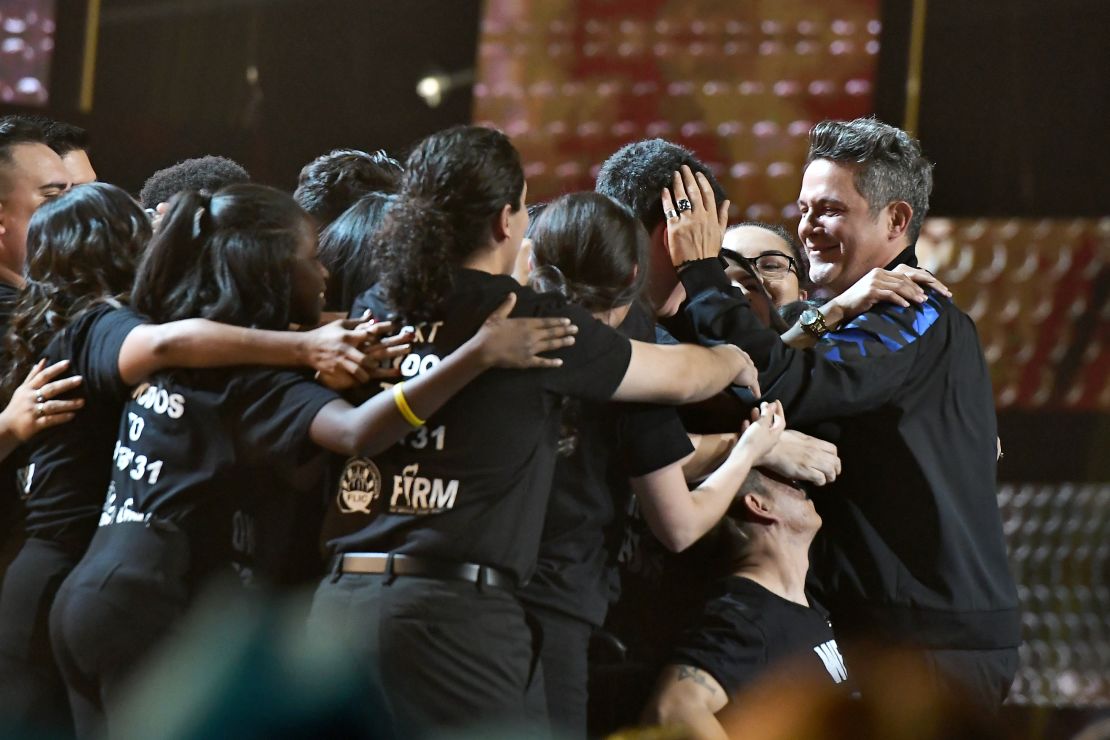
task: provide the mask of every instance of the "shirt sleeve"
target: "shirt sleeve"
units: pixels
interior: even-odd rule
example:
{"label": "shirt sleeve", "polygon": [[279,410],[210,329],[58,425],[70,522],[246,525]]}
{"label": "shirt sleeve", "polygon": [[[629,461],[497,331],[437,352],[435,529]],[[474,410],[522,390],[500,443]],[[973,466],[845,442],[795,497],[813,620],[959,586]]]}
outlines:
{"label": "shirt sleeve", "polygon": [[248,399],[242,408],[237,428],[239,441],[248,459],[277,461],[294,467],[320,451],[310,440],[309,431],[312,421],[323,406],[339,398],[338,394],[293,371],[261,372],[251,378],[251,387],[242,389],[242,397]]}
{"label": "shirt sleeve", "polygon": [[119,374],[119,359],[123,343],[134,329],[149,322],[145,317],[127,308],[102,311],[87,328],[84,344],[74,359],[74,372],[84,377],[82,393],[97,396],[104,396],[122,401],[129,389]]}
{"label": "shirt sleeve", "polygon": [[906,308],[884,302],[837,331],[827,334],[813,349],[799,350],[786,346],[774,331],[764,326],[752,311],[745,296],[729,286],[717,260],[701,260],[680,274],[689,297],[683,312],[699,344],[725,340],[747,351],[760,371],[760,384],[765,400],[782,400],[790,425],[802,426],[846,415],[874,410],[893,397],[905,384],[922,351],[921,339],[938,325],[948,305],[933,291],[923,305]]}
{"label": "shirt sleeve", "polygon": [[728,612],[728,609],[710,602],[696,626],[685,631],[680,636],[669,660],[671,664],[691,666],[705,671],[714,677],[730,698],[759,675],[767,665],[766,641],[762,632],[752,622],[740,615]]}
{"label": "shirt sleeve", "polygon": [[560,394],[589,400],[604,401],[612,397],[623,379],[631,359],[631,342],[617,331],[594,318],[589,312],[575,305],[565,305],[544,314],[551,316],[565,316],[571,319],[578,329],[573,345],[551,355],[563,360],[563,365],[547,373],[545,385],[548,390]]}
{"label": "shirt sleeve", "polygon": [[620,448],[628,477],[639,477],[666,467],[681,460],[694,451],[688,435],[674,407],[645,404],[625,404],[619,422]]}

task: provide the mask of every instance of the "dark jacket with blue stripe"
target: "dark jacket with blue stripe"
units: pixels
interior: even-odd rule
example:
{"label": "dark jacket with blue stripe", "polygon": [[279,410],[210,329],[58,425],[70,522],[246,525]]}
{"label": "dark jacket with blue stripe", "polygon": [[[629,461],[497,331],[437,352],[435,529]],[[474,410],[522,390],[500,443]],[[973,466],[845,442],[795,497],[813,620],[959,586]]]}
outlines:
{"label": "dark jacket with blue stripe", "polygon": [[[1021,642],[1016,590],[1009,568],[996,498],[996,420],[989,374],[972,320],[948,299],[932,291],[923,305],[905,308],[889,303],[878,304],[808,350],[792,350],[756,318],[744,297],[728,281],[716,260],[702,260],[681,272],[688,297],[674,331],[679,338],[707,343],[730,341],[747,351],[758,367],[765,400],[782,400],[789,425],[836,442],[843,465],[842,477],[813,496],[824,523],[810,555],[820,600],[830,609],[838,636],[894,640],[938,648],[985,649],[1014,646]],[[888,266],[917,263],[911,247]]]}

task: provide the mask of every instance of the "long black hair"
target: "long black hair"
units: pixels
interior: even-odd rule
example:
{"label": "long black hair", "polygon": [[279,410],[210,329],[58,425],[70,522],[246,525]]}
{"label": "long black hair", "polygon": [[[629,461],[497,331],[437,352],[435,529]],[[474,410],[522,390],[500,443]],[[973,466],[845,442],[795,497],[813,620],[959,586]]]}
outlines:
{"label": "long black hair", "polygon": [[421,142],[408,158],[398,197],[376,238],[374,254],[378,257],[378,275],[384,298],[404,321],[429,320],[453,289],[453,269],[489,241],[494,220],[508,204],[513,212],[519,209],[524,186],[524,177],[518,153],[503,132],[475,126],[458,126],[433,134]]}
{"label": "long black hair", "polygon": [[126,302],[132,287],[137,262],[151,235],[150,223],[142,209],[123,189],[104,183],[91,183],[77,187],[42,205],[32,216],[28,228],[25,281],[11,319],[11,329],[5,341],[9,359],[3,381],[5,397],[9,397],[41,355],[53,337],[71,323],[75,317],[98,302],[108,300]]}
{"label": "long black hair", "polygon": [[365,195],[329,225],[320,235],[319,258],[329,274],[325,298],[325,311],[348,311],[358,296],[375,282],[375,257],[373,253],[373,239],[395,197],[384,193],[374,192]]}
{"label": "long black hair", "polygon": [[134,307],[157,323],[200,317],[228,324],[268,329],[287,329],[290,319],[292,268],[300,242],[312,232],[306,216],[289,194],[258,184],[239,184],[223,188],[211,196],[194,191],[184,191],[174,199],[139,268],[131,301]]}
{"label": "long black hair", "polygon": [[562,196],[549,204],[536,219],[529,233],[532,240],[535,266],[542,275],[545,268],[556,268],[562,279],[562,290],[569,299],[592,312],[605,311],[630,304],[640,296],[646,283],[650,240],[646,231],[630,209],[607,196],[594,192],[579,192]]}

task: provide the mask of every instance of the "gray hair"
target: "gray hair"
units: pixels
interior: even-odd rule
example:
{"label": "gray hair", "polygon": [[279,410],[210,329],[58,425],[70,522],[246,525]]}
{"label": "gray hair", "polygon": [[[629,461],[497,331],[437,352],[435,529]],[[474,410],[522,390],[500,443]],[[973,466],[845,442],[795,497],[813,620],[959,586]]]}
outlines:
{"label": "gray hair", "polygon": [[932,172],[933,166],[924,156],[919,142],[904,131],[871,118],[860,118],[850,121],[823,121],[812,128],[806,164],[821,159],[853,166],[855,187],[868,202],[871,215],[875,218],[881,209],[896,201],[906,201],[913,210],[908,232],[909,244],[915,244],[928,208],[928,201],[933,185]]}

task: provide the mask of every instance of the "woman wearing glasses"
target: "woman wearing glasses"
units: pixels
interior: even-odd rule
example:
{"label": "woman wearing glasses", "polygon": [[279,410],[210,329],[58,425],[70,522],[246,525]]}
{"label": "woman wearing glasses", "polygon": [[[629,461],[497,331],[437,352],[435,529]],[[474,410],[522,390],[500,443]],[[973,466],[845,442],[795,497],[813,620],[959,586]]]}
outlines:
{"label": "woman wearing glasses", "polygon": [[912,301],[919,303],[925,300],[925,288],[929,287],[949,295],[949,290],[928,271],[903,265],[894,270],[874,269],[847,290],[824,303],[809,299],[812,286],[808,276],[808,262],[803,251],[783,227],[755,222],[747,222],[730,227],[725,233],[721,255],[726,263],[726,275],[744,292],[757,316],[766,324],[780,333],[784,342],[795,347],[809,347],[816,342],[815,335],[804,329],[807,314],[818,313],[830,331],[842,326],[880,301],[890,301],[906,307]]}

